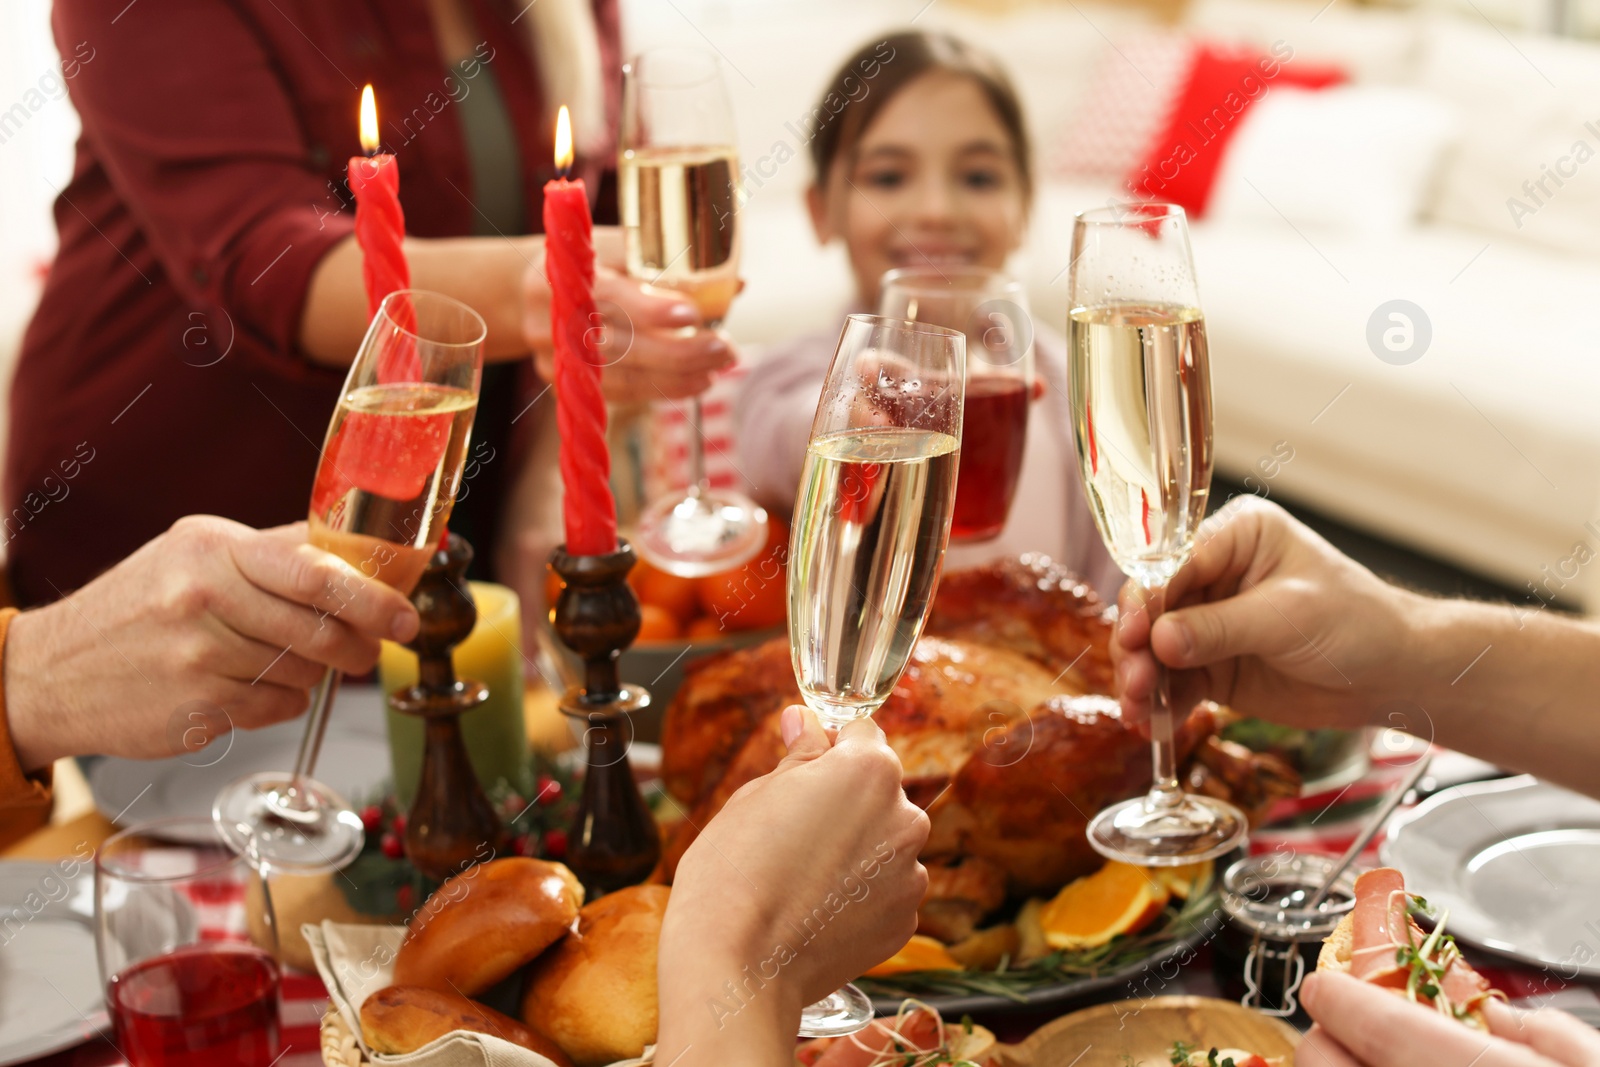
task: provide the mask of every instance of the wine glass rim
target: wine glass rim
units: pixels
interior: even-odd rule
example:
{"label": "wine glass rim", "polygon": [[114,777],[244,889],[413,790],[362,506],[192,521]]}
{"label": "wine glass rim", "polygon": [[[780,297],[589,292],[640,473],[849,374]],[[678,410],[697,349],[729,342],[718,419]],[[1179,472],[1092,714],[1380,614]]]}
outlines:
{"label": "wine glass rim", "polygon": [[[397,290],[388,294],[380,304],[377,314],[386,319],[393,330],[431,347],[443,349],[469,349],[480,346],[485,342],[487,335],[486,321],[474,308],[462,301],[437,291],[410,288]],[[432,302],[439,302],[452,305],[465,312],[477,325],[477,333],[474,338],[462,341],[447,341],[423,336],[413,329],[409,329],[402,325],[389,312],[390,303],[398,297],[408,297],[414,302],[419,298]]]}
{"label": "wine glass rim", "polygon": [[[957,280],[974,282],[984,287],[991,287],[997,292],[1020,292],[1023,288],[1022,282],[1002,270],[975,264],[944,267],[914,266],[893,268],[885,272],[880,281],[880,288],[893,284],[901,288],[919,295],[928,294],[938,295],[959,291],[962,287],[948,283]],[[927,279],[927,284],[917,284],[913,279]],[[939,284],[941,278],[946,284]]]}
{"label": "wine glass rim", "polygon": [[[230,849],[219,831],[213,845],[195,845],[191,839],[178,834],[162,833],[164,829],[180,826],[191,830],[197,827],[208,827],[216,831],[213,819],[193,816],[176,816],[138,823],[122,829],[104,840],[94,852],[95,870],[127,882],[154,884],[194,880],[218,873],[248,861],[247,857]],[[217,861],[180,872],[147,872],[115,862],[116,847],[139,836],[166,842],[176,849],[193,851],[197,848],[215,848],[221,856]]]}
{"label": "wine glass rim", "polygon": [[[675,89],[696,87],[713,81],[720,76],[720,66],[718,56],[709,50],[692,45],[656,45],[635,53],[623,66],[624,75],[633,77],[639,83],[655,88]],[[679,78],[640,75],[638,68],[640,61],[650,56],[663,56],[672,54],[683,56],[693,56],[706,62],[708,67],[703,75]]]}
{"label": "wine glass rim", "polygon": [[847,321],[861,322],[874,328],[896,330],[903,332],[916,333],[953,338],[965,338],[964,334],[959,331],[922,321],[863,313],[854,313],[847,316]]}
{"label": "wine glass rim", "polygon": [[1163,202],[1138,202],[1136,203],[1111,204],[1078,212],[1073,216],[1076,222],[1092,225],[1111,225],[1134,226],[1175,219],[1186,222],[1186,211],[1181,205]]}

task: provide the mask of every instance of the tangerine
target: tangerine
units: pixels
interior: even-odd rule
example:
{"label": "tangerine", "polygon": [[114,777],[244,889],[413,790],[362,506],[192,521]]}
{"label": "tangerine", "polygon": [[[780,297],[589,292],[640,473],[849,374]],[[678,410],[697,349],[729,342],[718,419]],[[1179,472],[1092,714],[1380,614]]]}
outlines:
{"label": "tangerine", "polygon": [[717,639],[723,637],[725,633],[723,626],[716,618],[701,616],[692,620],[684,631],[684,637],[696,641]]}
{"label": "tangerine", "polygon": [[637,640],[642,643],[669,641],[682,637],[682,631],[677,619],[666,609],[656,604],[644,603],[640,605],[641,624]]}
{"label": "tangerine", "polygon": [[866,977],[881,977],[915,971],[942,970],[962,970],[961,965],[952,957],[944,944],[931,936],[914,934],[906,944],[888,959],[868,970]]}
{"label": "tangerine", "polygon": [[779,520],[769,517],[767,545],[762,553],[742,566],[700,579],[698,583],[698,598],[701,609],[727,630],[746,631],[774,627],[783,623],[787,616],[786,573],[788,557],[788,527]]}
{"label": "tangerine", "polygon": [[697,614],[696,584],[694,580],[675,575],[652,567],[638,579],[634,589],[641,603],[653,604],[667,610],[682,625],[689,623]]}
{"label": "tangerine", "polygon": [[1100,870],[1069,883],[1043,909],[1040,920],[1047,943],[1054,949],[1082,950],[1105,945],[1118,935],[1131,934],[1143,929],[1159,915],[1171,897],[1166,881],[1147,869],[1115,861],[1109,861]]}

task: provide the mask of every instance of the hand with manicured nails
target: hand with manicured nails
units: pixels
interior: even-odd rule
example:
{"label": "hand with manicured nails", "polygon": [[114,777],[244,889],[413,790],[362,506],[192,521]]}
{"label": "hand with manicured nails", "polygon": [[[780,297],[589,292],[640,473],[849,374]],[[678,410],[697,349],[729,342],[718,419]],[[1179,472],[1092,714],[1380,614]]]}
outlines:
{"label": "hand with manicured nails", "polygon": [[1573,1017],[1550,1007],[1523,1012],[1492,999],[1484,1004],[1491,1032],[1486,1034],[1379,987],[1337,972],[1318,972],[1307,976],[1301,994],[1303,1005],[1316,1022],[1296,1051],[1296,1063],[1311,1067],[1592,1067],[1600,1062],[1600,1033]]}
{"label": "hand with manicured nails", "polygon": [[657,1063],[791,1063],[801,1008],[832,992],[899,950],[913,933],[928,876],[917,858],[930,830],[927,816],[904,797],[900,762],[871,718],[847,724],[832,742],[810,710],[792,706],[783,712],[782,729],[789,752],[774,771],[742,787],[704,828],[678,865],[662,934],[659,965],[661,1017]]}
{"label": "hand with manicured nails", "polygon": [[[598,339],[600,357],[605,363],[601,384],[608,400],[621,404],[680,399],[698,395],[710,388],[714,374],[735,364],[737,353],[725,332],[701,328],[700,314],[692,301],[670,289],[654,287],[624,273],[621,232],[613,227],[595,227],[596,263],[594,294],[603,323]],[[540,263],[530,265],[524,273],[524,339],[535,354],[535,366],[544,381],[554,381],[554,358],[551,346],[548,288]]]}
{"label": "hand with manicured nails", "polygon": [[263,531],[212,516],[188,516],[98,578],[54,604],[15,616],[4,646],[5,709],[15,750],[24,769],[37,770],[66,755],[107,754],[133,758],[163,758],[195,751],[230,728],[252,729],[295,717],[307,707],[308,691],[330,666],[357,675],[376,665],[381,639],[408,640],[418,631],[419,619],[408,598],[333,555],[306,544],[305,523]]}

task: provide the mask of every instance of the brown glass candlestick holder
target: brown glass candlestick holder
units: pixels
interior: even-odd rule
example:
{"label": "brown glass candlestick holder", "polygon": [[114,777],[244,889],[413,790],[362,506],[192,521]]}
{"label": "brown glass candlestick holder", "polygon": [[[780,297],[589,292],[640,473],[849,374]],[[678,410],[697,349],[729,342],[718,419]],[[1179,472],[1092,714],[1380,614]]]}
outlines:
{"label": "brown glass candlestick holder", "polygon": [[585,684],[568,688],[560,703],[562,712],[585,723],[586,771],[578,809],[568,835],[567,862],[592,898],[644,880],[659,862],[661,844],[655,823],[634,779],[628,755],[634,735],[632,714],[649,706],[650,694],[642,687],[620,683],[617,660],[638,634],[640,623],[639,603],[626,579],[636,559],[629,543],[620,540],[617,551],[599,556],[570,556],[562,545],[552,553],[552,565],[565,584],[555,607],[553,626],[558,637],[585,661]]}
{"label": "brown glass candlestick holder", "polygon": [[502,823],[472,767],[460,728],[460,715],[483,704],[489,692],[481,682],[456,679],[452,659],[453,648],[468,637],[476,622],[476,606],[466,590],[465,572],[474,556],[468,541],[452,533],[445,549],[433,553],[411,598],[421,617],[419,633],[407,646],[419,655],[418,684],[390,695],[394,709],[426,720],[420,780],[406,821],[406,850],[412,864],[425,876],[439,882],[493,856],[507,853],[508,838]]}

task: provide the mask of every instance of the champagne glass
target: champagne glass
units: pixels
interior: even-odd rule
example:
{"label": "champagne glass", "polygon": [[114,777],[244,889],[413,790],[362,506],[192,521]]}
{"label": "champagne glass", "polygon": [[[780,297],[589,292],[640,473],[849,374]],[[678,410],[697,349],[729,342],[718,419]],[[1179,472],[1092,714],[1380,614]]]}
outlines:
{"label": "champagne glass", "polygon": [[[1207,344],[1184,211],[1170,204],[1115,205],[1075,216],[1069,289],[1069,378],[1078,456],[1092,515],[1113,558],[1137,587],[1152,621],[1163,612],[1167,583],[1191,555],[1196,527],[1205,515],[1212,472],[1212,411]],[[1091,845],[1109,858],[1146,866],[1174,866],[1222,855],[1243,842],[1248,828],[1242,812],[1226,802],[1182,792],[1176,776],[1168,675],[1160,663],[1151,708],[1153,782],[1149,793],[1099,812],[1087,830]]]}
{"label": "champagne glass", "polygon": [[[838,727],[876,712],[903,673],[931,605],[950,530],[962,428],[965,337],[957,331],[917,322],[853,314],[847,318],[816,412],[796,504],[794,545],[788,564],[788,617],[793,666],[804,699],[827,727]],[[835,1036],[861,1029],[872,1019],[871,1003],[852,984],[804,1010],[801,1037]]]}
{"label": "champagne glass", "polygon": [[276,926],[264,871],[225,846],[213,822],[182,817],[146,824],[112,835],[95,854],[95,928],[98,963],[117,1048],[133,1067],[173,1067],[222,1063],[268,1067],[282,1056]]}
{"label": "champagne glass", "polygon": [[950,541],[974,543],[995,539],[1003,531],[1013,502],[1024,457],[1033,374],[1032,323],[1022,284],[986,267],[905,267],[886,272],[880,283],[879,315],[928,322],[966,334],[967,372],[963,418],[963,439]]}
{"label": "champagne glass", "polygon": [[[477,402],[486,329],[483,319],[467,305],[438,293],[404,289],[387,296],[376,313],[349,372],[326,436],[312,494],[309,518],[309,542],[344,559],[365,575],[409,595],[443,537],[459,484]],[[242,777],[226,786],[215,799],[212,816],[223,838],[238,852],[252,851],[276,869],[305,873],[339,868],[360,852],[365,837],[360,819],[343,796],[312,778],[340,675],[331,667],[315,690],[293,773],[269,772]],[[360,594],[356,587],[332,592],[341,601]]]}
{"label": "champagne glass", "polygon": [[[624,98],[619,160],[619,194],[628,274],[654,285],[678,290],[695,301],[706,328],[719,328],[739,286],[740,219],[736,133],[728,94],[715,55],[697,48],[665,47],[646,51],[624,66]],[[644,559],[663,570],[686,577],[699,577],[736,566],[763,551],[767,534],[765,511],[742,493],[711,487],[705,471],[702,400],[695,396],[689,406],[690,483],[686,489],[652,502],[640,515],[632,544]]]}

